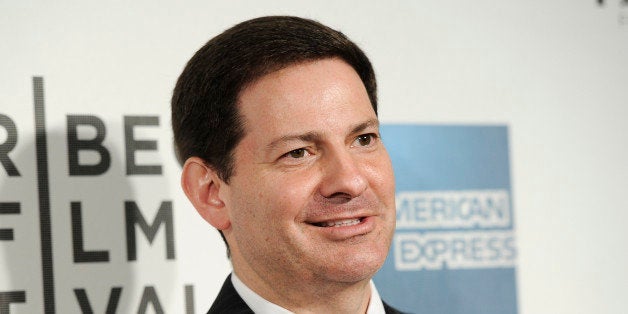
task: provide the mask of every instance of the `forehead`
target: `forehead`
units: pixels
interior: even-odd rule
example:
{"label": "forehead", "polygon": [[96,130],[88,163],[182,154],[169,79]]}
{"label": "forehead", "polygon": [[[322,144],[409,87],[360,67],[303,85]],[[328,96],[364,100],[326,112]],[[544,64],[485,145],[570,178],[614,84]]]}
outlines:
{"label": "forehead", "polygon": [[363,120],[376,118],[376,116],[363,83],[353,68],[341,59],[334,58],[306,62],[290,66],[266,75],[257,80],[243,90],[240,95],[238,105],[239,112],[244,121],[245,138],[250,133],[262,132],[266,135],[275,135],[279,133],[306,131],[330,131],[349,124],[359,123]]}

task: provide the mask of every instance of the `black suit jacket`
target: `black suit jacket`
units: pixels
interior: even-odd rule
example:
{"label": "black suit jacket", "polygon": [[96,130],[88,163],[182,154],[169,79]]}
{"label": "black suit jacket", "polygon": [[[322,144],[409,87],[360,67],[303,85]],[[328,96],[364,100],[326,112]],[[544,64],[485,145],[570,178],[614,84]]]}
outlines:
{"label": "black suit jacket", "polygon": [[[253,312],[238,294],[233,285],[231,279],[231,275],[229,275],[225,281],[219,293],[211,307],[207,313],[210,314],[253,314]],[[384,302],[383,304],[386,314],[402,314],[399,311],[391,307]]]}

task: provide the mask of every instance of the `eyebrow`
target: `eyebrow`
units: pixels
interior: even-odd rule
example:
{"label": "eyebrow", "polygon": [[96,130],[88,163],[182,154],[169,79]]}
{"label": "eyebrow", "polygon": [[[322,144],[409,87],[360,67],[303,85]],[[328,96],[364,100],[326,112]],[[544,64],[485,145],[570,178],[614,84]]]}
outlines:
{"label": "eyebrow", "polygon": [[352,130],[350,134],[360,133],[361,132],[368,128],[373,127],[377,128],[379,127],[379,123],[378,119],[371,119],[356,125]]}
{"label": "eyebrow", "polygon": [[[270,142],[266,147],[267,150],[273,150],[282,143],[293,141],[310,142],[314,142],[318,141],[323,138],[323,134],[319,132],[305,132],[307,133],[300,134],[288,135],[282,136]],[[359,133],[370,127],[379,127],[379,123],[378,119],[370,119],[352,127],[350,134],[354,134]]]}

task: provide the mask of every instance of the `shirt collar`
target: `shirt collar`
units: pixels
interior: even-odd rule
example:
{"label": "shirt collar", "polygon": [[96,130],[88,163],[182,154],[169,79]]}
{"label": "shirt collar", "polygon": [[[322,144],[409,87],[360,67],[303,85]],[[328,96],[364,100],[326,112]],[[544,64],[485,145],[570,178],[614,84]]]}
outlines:
{"label": "shirt collar", "polygon": [[[231,276],[231,280],[234,287],[237,292],[254,313],[263,314],[288,314],[293,313],[286,309],[268,301],[253,291],[240,280],[234,272]],[[367,312],[366,314],[385,314],[383,303],[372,280],[370,282],[371,291],[371,295]]]}

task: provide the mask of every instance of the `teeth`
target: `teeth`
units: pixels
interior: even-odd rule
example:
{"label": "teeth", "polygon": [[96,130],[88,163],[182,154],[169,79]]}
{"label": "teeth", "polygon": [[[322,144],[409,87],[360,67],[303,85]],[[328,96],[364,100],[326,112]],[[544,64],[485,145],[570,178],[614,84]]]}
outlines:
{"label": "teeth", "polygon": [[334,221],[329,221],[323,222],[316,224],[322,227],[333,227],[348,226],[355,225],[360,223],[360,219],[355,218],[357,219],[349,219]]}

